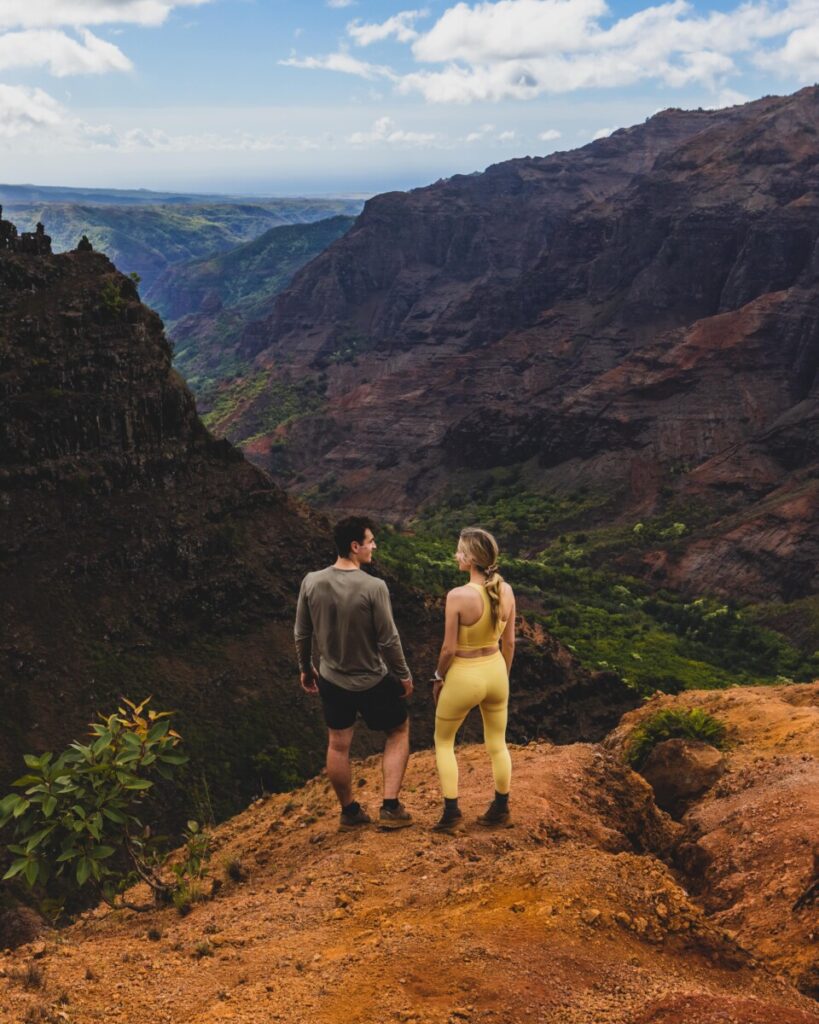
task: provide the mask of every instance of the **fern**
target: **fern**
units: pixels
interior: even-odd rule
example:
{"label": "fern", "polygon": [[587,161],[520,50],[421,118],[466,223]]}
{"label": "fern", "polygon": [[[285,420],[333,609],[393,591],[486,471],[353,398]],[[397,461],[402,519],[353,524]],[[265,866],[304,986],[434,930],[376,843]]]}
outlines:
{"label": "fern", "polygon": [[700,740],[720,749],[725,748],[726,727],[723,722],[699,708],[689,710],[667,709],[658,712],[642,723],[633,734],[625,757],[631,766],[638,770],[642,767],[655,746],[668,739],[677,738]]}

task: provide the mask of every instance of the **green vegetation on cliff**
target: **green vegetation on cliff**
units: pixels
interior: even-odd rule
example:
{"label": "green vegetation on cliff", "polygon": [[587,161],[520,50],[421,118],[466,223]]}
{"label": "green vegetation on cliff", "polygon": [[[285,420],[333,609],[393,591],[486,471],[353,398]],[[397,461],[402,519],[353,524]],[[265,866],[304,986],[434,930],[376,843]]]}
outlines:
{"label": "green vegetation on cliff", "polygon": [[[496,532],[502,549],[502,572],[516,590],[519,610],[531,622],[537,622],[564,642],[588,669],[610,669],[643,693],[774,681],[779,678],[807,680],[819,677],[819,651],[802,649],[782,633],[762,624],[774,615],[771,609],[740,608],[705,595],[693,599],[665,590],[657,590],[621,570],[614,559],[658,545],[672,546],[690,529],[677,508],[646,523],[577,530],[568,527],[604,505],[604,498],[585,493],[563,498],[515,491],[507,483],[486,488],[481,495],[456,494],[412,523],[409,531],[384,530],[379,535],[379,559],[385,566],[424,591],[437,595],[464,581],[453,560],[459,528],[473,523]],[[690,522],[707,511],[689,508]]]}
{"label": "green vegetation on cliff", "polygon": [[[351,216],[334,216],[317,222],[273,227],[253,240],[224,253],[170,267],[145,294],[145,301],[159,312],[175,345],[175,364],[196,395],[200,409],[210,410],[217,390],[220,397],[232,389],[244,390],[245,382],[232,380],[246,371],[245,361],[237,352],[237,344],[248,325],[267,317],[275,298],[289,283],[297,271],[344,234],[354,222]],[[251,428],[247,436],[258,432]]]}
{"label": "green vegetation on cliff", "polygon": [[105,253],[123,273],[137,272],[142,279],[146,293],[161,273],[171,265],[224,252],[257,237],[272,227],[308,223],[342,214],[356,214],[362,205],[358,200],[271,199],[242,201],[215,198],[211,201],[128,205],[108,205],[92,203],[50,202],[17,203],[7,209],[21,231],[32,230],[37,221],[44,222],[55,252],[73,250],[85,234],[96,250]]}

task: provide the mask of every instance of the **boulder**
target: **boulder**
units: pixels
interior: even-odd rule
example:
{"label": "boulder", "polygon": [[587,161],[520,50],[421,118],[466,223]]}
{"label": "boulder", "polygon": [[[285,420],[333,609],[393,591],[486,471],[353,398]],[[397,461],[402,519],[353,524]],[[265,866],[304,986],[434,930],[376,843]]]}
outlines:
{"label": "boulder", "polygon": [[673,816],[679,818],[693,801],[711,787],[725,771],[725,758],[715,747],[702,741],[683,739],[671,739],[658,744],[652,751],[640,772],[653,788],[657,804]]}

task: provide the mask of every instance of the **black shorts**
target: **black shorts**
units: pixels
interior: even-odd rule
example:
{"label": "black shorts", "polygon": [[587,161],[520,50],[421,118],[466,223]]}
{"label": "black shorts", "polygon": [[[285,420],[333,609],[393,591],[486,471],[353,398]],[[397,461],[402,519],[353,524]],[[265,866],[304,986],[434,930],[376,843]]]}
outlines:
{"label": "black shorts", "polygon": [[326,724],[330,729],[341,730],[352,727],[360,713],[369,729],[388,732],[403,724],[408,718],[407,703],[402,685],[394,675],[388,674],[374,686],[365,690],[349,691],[319,676],[318,685]]}

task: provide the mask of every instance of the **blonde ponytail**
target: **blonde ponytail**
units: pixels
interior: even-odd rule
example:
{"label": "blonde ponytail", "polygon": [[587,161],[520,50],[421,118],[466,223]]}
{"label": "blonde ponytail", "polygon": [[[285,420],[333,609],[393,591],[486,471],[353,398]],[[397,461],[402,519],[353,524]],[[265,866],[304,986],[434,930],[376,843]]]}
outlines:
{"label": "blonde ponytail", "polygon": [[498,571],[499,546],[493,535],[487,531],[477,527],[468,527],[461,531],[460,540],[463,550],[473,563],[475,567],[485,575],[484,585],[490,604],[490,610],[493,626],[497,626],[500,619],[500,612],[503,578]]}

